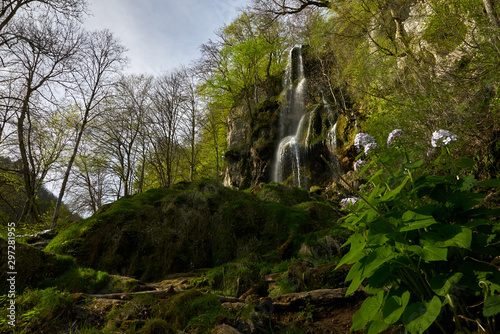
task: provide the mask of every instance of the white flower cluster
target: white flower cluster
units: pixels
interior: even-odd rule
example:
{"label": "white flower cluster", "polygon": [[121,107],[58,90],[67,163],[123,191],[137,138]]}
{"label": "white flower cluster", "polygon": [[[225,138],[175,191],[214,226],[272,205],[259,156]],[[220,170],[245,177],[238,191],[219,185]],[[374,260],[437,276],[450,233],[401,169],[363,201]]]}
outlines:
{"label": "white flower cluster", "polygon": [[351,204],[352,205],[356,204],[359,200],[359,198],[353,197],[351,198],[345,198],[341,200],[340,205],[342,209],[346,208],[347,206]]}
{"label": "white flower cluster", "polygon": [[360,151],[362,147],[363,148],[366,155],[367,155],[369,151],[376,148],[377,146],[375,139],[375,138],[365,133],[358,133],[355,137],[354,141],[354,145],[358,151]]}
{"label": "white flower cluster", "polygon": [[455,134],[451,132],[446,130],[440,129],[440,130],[433,132],[432,138],[431,141],[431,145],[434,147],[440,147],[444,145],[445,146],[452,142],[453,141],[457,141],[459,137]]}
{"label": "white flower cluster", "polygon": [[403,131],[400,129],[394,129],[389,135],[387,141],[387,147],[390,148],[393,143],[394,143],[403,135]]}
{"label": "white flower cluster", "polygon": [[359,170],[366,165],[366,161],[362,160],[363,159],[358,159],[354,164],[354,171],[358,171]]}

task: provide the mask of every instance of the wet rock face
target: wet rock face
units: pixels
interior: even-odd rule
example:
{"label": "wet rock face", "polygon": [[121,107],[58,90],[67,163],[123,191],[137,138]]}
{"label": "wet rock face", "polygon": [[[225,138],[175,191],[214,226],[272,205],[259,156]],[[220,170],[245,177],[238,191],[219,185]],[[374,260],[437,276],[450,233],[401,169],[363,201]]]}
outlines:
{"label": "wet rock face", "polygon": [[230,126],[228,134],[228,150],[225,156],[227,166],[224,177],[224,185],[236,189],[245,189],[263,182],[269,182],[271,179],[271,162],[273,158],[277,137],[277,114],[279,105],[275,98],[271,98],[262,102],[256,106],[251,115],[245,119],[241,118],[230,122]]}

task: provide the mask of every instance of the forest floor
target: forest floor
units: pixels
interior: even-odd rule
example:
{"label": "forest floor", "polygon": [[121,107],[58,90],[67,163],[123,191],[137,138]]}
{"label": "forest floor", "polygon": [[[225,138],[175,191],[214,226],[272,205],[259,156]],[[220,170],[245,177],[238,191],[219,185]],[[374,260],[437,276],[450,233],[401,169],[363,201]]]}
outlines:
{"label": "forest floor", "polygon": [[[244,294],[243,299],[229,296],[217,295],[224,308],[235,313],[249,306],[253,307],[258,314],[257,319],[266,319],[285,326],[292,326],[300,329],[302,333],[313,334],[348,334],[352,325],[352,317],[361,305],[366,295],[363,291],[359,291],[349,296],[345,296],[347,288],[321,289],[304,292],[290,293],[273,297],[260,297],[256,295]],[[136,297],[147,296],[158,301],[180,294],[192,288],[189,281],[195,276],[191,275],[175,274],[170,278],[160,282],[143,284],[141,291],[126,293],[96,294],[80,294],[81,308],[78,316],[92,322],[92,326],[99,327],[106,326],[106,319],[109,318],[108,313],[118,309],[126,309],[128,304],[133,302]],[[122,319],[123,324],[120,328],[127,329],[126,323],[135,320],[147,317],[149,312],[148,308],[134,306],[135,314],[128,311]],[[248,323],[252,333],[260,333],[258,323]],[[382,333],[390,334],[398,333],[398,329],[390,329]],[[237,328],[245,333],[248,329]],[[365,331],[356,331],[355,333],[362,333]],[[191,333],[187,329],[185,333]]]}

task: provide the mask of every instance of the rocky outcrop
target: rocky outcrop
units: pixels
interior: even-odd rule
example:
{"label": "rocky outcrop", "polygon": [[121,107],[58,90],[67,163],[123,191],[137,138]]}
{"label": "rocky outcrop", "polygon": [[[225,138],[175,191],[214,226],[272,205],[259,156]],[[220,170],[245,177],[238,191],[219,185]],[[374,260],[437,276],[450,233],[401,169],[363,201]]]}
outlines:
{"label": "rocky outcrop", "polygon": [[[102,212],[84,221],[74,223],[57,235],[47,247],[47,251],[74,256],[79,265],[139,279],[148,282],[161,280],[170,273],[185,272],[200,268],[214,267],[241,257],[259,254],[274,253],[296,230],[307,234],[319,225],[330,226],[338,218],[335,210],[312,209],[310,205],[292,207],[272,201],[266,201],[246,192],[231,190],[213,181],[206,180],[193,184],[180,184],[167,188],[154,189],[136,196],[119,200]],[[302,191],[297,195],[290,193],[290,203],[301,203],[312,200],[306,191]],[[291,253],[298,251],[300,244],[294,239],[289,248]],[[323,212],[328,216],[312,214],[308,212]],[[272,197],[273,189],[267,189],[267,194]]]}
{"label": "rocky outcrop", "polygon": [[268,99],[257,105],[250,116],[232,115],[228,120],[229,125],[227,138],[228,148],[225,157],[227,164],[224,179],[224,185],[230,187],[237,189],[245,189],[263,182],[269,182],[271,179],[271,162],[273,157],[277,139],[277,124],[279,104],[276,99]]}

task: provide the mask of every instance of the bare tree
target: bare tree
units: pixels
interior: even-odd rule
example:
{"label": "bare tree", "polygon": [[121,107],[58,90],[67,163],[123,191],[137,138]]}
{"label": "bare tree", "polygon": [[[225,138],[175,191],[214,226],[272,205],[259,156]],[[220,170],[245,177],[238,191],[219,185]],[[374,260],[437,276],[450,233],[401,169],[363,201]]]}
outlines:
{"label": "bare tree", "polygon": [[169,186],[173,181],[173,169],[176,158],[175,153],[178,146],[178,129],[182,116],[182,112],[185,108],[187,98],[183,89],[185,74],[182,70],[177,70],[169,73],[165,73],[157,78],[153,95],[153,109],[148,124],[152,125],[150,131],[150,135],[154,141],[152,145],[152,157],[151,162],[157,172],[161,186]]}
{"label": "bare tree", "polygon": [[183,88],[185,99],[185,107],[181,123],[182,125],[181,130],[188,148],[189,174],[189,181],[193,182],[195,175],[195,170],[197,163],[197,156],[199,151],[198,138],[200,130],[202,114],[199,97],[197,90],[197,85],[193,71],[188,69],[183,68],[182,70],[184,79]]}
{"label": "bare tree", "polygon": [[24,38],[18,42],[0,50],[4,62],[7,66],[2,69],[2,82],[12,87],[9,96],[1,96],[3,104],[11,106],[16,112],[15,124],[17,132],[18,150],[22,163],[22,171],[27,199],[26,212],[30,212],[31,218],[34,222],[40,222],[40,216],[35,201],[38,188],[37,184],[41,182],[43,175],[36,175],[36,151],[32,145],[35,132],[47,130],[35,127],[34,120],[35,113],[50,109],[49,105],[53,105],[57,99],[56,89],[66,84],[66,79],[81,43],[81,33],[77,26],[70,21],[63,25],[54,21],[54,17],[48,13],[37,17],[28,25],[19,25],[17,29]]}
{"label": "bare tree", "polygon": [[77,155],[83,134],[88,124],[98,115],[99,107],[102,101],[108,97],[111,86],[114,82],[114,77],[122,67],[125,61],[124,56],[125,49],[113,36],[109,31],[105,30],[87,34],[84,42],[79,53],[78,61],[74,65],[72,72],[73,79],[75,85],[68,91],[72,98],[73,104],[78,111],[79,115],[78,123],[74,125],[76,132],[72,154],[67,164],[55,209],[52,221],[51,228],[54,228],[57,222],[64,195],[73,164]]}
{"label": "bare tree", "polygon": [[120,181],[117,198],[122,192],[124,196],[128,196],[132,194],[133,184],[133,178],[136,173],[136,169],[141,158],[144,154],[146,142],[144,139],[147,136],[145,122],[150,103],[148,93],[150,89],[152,78],[143,76],[131,75],[133,76],[124,76],[116,83],[114,97],[101,116],[99,124],[96,124],[94,139],[108,154],[113,172],[119,177]]}
{"label": "bare tree", "polygon": [[308,9],[315,8],[329,8],[332,2],[328,0],[253,0],[251,7],[255,11],[264,13],[271,14],[276,18],[280,16],[295,14],[300,13]]}
{"label": "bare tree", "polygon": [[80,18],[85,13],[87,4],[86,0],[2,0],[0,8],[0,46],[9,43],[14,42],[19,39],[28,38],[30,36],[24,36],[20,30],[15,28],[16,25],[22,24],[22,20],[28,25],[36,15],[42,13],[55,15],[58,22],[68,18]]}

